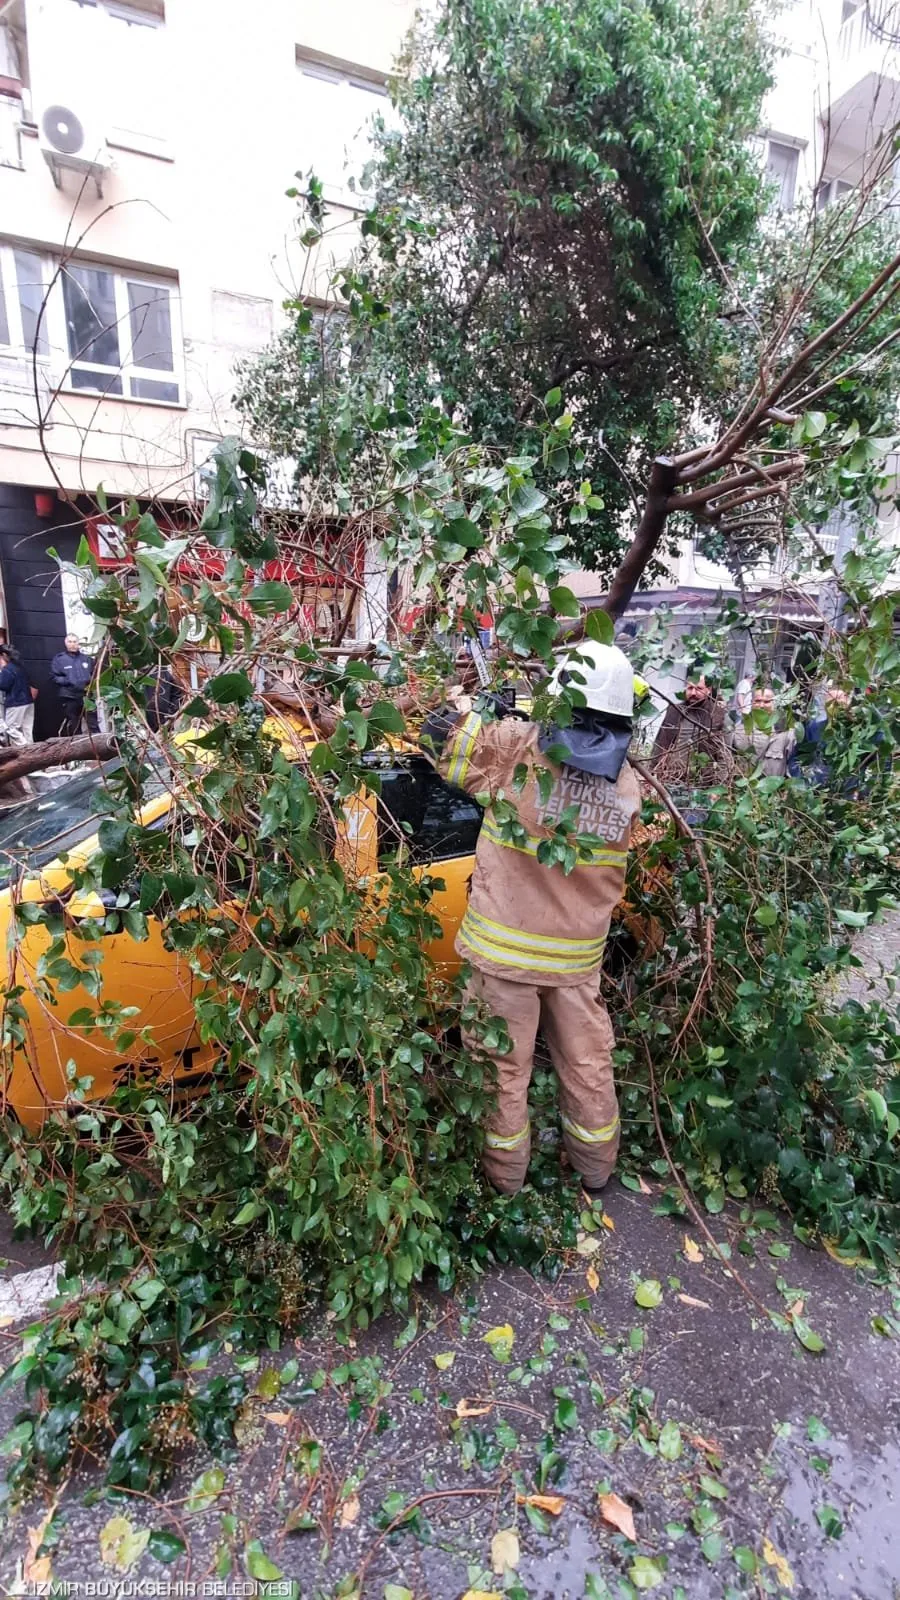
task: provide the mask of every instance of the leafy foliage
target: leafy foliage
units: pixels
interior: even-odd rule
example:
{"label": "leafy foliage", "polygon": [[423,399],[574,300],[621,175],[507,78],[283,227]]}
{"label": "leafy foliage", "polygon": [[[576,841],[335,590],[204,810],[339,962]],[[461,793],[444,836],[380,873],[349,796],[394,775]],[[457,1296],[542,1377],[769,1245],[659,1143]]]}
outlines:
{"label": "leafy foliage", "polygon": [[[300,489],[313,490],[323,469],[372,469],[367,439],[353,426],[361,391],[408,415],[434,400],[468,433],[511,454],[533,449],[537,421],[560,410],[560,387],[578,420],[594,496],[572,537],[582,558],[600,565],[620,548],[619,517],[631,502],[620,461],[634,477],[685,426],[701,396],[708,405],[729,375],[718,359],[730,343],[722,269],[734,264],[758,241],[764,188],[748,139],[758,128],[770,53],[749,0],[697,6],[671,0],[608,4],[605,0],[446,0],[430,21],[421,19],[394,90],[400,128],[383,134],[375,169],[376,207],[363,222],[363,249],[352,273],[338,286],[335,312],[318,320],[298,301],[295,327],[246,371],[241,400],[256,437],[296,462]],[[316,180],[301,193],[301,237],[312,242],[328,229]],[[552,459],[557,476],[567,477],[570,464],[563,444]]]}

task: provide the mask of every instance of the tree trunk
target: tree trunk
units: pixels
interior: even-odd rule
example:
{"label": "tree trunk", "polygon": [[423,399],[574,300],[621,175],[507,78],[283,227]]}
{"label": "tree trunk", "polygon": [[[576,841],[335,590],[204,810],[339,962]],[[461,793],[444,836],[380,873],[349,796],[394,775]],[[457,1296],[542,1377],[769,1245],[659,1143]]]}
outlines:
{"label": "tree trunk", "polygon": [[619,620],[627,609],[642,575],[653,556],[664,534],[669,508],[669,499],[676,485],[678,468],[675,462],[667,457],[659,457],[654,462],[651,470],[644,509],[634,538],[613,579],[608,593],[601,603],[602,607],[615,621]]}
{"label": "tree trunk", "polygon": [[56,738],[25,746],[11,747],[0,751],[0,786],[4,786],[15,779],[49,767],[77,761],[100,762],[117,754],[117,743],[113,738],[103,735],[80,735],[68,738]]}

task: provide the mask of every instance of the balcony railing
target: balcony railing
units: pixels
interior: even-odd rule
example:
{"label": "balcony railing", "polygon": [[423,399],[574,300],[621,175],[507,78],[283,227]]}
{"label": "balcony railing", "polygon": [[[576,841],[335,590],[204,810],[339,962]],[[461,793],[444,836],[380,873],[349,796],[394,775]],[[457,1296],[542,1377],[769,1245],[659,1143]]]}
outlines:
{"label": "balcony railing", "polygon": [[838,52],[843,61],[851,61],[863,54],[881,54],[895,66],[900,52],[900,5],[897,0],[868,0],[868,3],[857,6],[841,25],[838,38]]}

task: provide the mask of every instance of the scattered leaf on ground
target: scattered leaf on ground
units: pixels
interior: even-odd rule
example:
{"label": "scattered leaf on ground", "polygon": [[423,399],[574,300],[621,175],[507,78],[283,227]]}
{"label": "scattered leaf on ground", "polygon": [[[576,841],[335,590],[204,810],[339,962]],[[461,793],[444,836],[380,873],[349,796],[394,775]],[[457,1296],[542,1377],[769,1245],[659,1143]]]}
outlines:
{"label": "scattered leaf on ground", "polygon": [[775,1548],[767,1536],[762,1542],[762,1552],[764,1561],[775,1570],[778,1580],[782,1587],[789,1590],[793,1589],[795,1580],[793,1572],[788,1562]]}
{"label": "scattered leaf on ground", "polygon": [[711,1306],[708,1302],[685,1293],[679,1293],[676,1298],[686,1305],[696,1308],[712,1310]]}
{"label": "scattered leaf on ground", "polygon": [[392,1583],[388,1583],[384,1585],[383,1594],[383,1600],[414,1600],[413,1592],[409,1589],[403,1586]]}
{"label": "scattered leaf on ground", "polygon": [[484,1405],[478,1404],[462,1398],[456,1405],[456,1415],[460,1418],[488,1415],[493,1408],[493,1402]]}
{"label": "scattered leaf on ground", "polygon": [[511,1325],[507,1323],[493,1328],[483,1335],[483,1342],[488,1343],[495,1358],[500,1364],[508,1364],[515,1338],[515,1332]]}
{"label": "scattered leaf on ground", "polygon": [[187,1512],[192,1513],[206,1510],[223,1490],[225,1485],[225,1471],[220,1468],[210,1468],[203,1472],[193,1483],[186,1503]]}
{"label": "scattered leaf on ground", "polygon": [[15,1320],[14,1316],[10,1315],[3,1315],[0,1319],[0,1328],[5,1328],[11,1326]]}
{"label": "scattered leaf on ground", "polygon": [[358,1495],[352,1494],[342,1504],[339,1521],[342,1528],[353,1526],[359,1518],[361,1505]]}
{"label": "scattered leaf on ground", "polygon": [[456,1358],[456,1351],[439,1352],[433,1356],[434,1365],[437,1369],[442,1371],[447,1370],[452,1366]]}
{"label": "scattered leaf on ground", "polygon": [[171,1530],[161,1529],[151,1532],[148,1547],[149,1552],[156,1560],[169,1564],[173,1562],[186,1552],[186,1545],[183,1539]]}
{"label": "scattered leaf on ground", "polygon": [[284,1412],[268,1412],[264,1413],[265,1420],[277,1426],[285,1426],[290,1422],[292,1415],[288,1410]]}
{"label": "scattered leaf on ground", "polygon": [[657,1279],[647,1279],[641,1281],[637,1286],[634,1292],[634,1301],[643,1308],[651,1309],[659,1306],[663,1298],[662,1284]]}
{"label": "scattered leaf on ground", "polygon": [[254,1540],[247,1544],[244,1554],[244,1561],[247,1575],[252,1578],[262,1580],[277,1580],[283,1577],[281,1570],[268,1558],[263,1549],[259,1540]]}
{"label": "scattered leaf on ground", "polygon": [[470,1589],[462,1596],[462,1600],[503,1600],[503,1597],[495,1591],[486,1591],[479,1589]]}
{"label": "scattered leaf on ground", "polygon": [[577,1253],[583,1257],[589,1257],[599,1252],[601,1247],[599,1239],[595,1235],[582,1232],[578,1234],[576,1244]]}
{"label": "scattered leaf on ground", "polygon": [[37,1526],[28,1529],[28,1543],[23,1565],[22,1577],[32,1585],[49,1582],[52,1577],[52,1559],[50,1554],[38,1555],[45,1533],[54,1515],[55,1505],[46,1514]]}
{"label": "scattered leaf on ground", "polygon": [[713,1529],[702,1539],[700,1548],[703,1555],[710,1564],[714,1564],[721,1558],[724,1547],[721,1535]]}
{"label": "scattered leaf on ground", "polygon": [[493,1399],[485,1405],[479,1405],[471,1400],[456,1400],[456,1416],[487,1416],[488,1411],[493,1411]]}
{"label": "scattered leaf on ground", "polygon": [[520,1556],[519,1538],[515,1529],[503,1529],[494,1534],[491,1545],[491,1553],[492,1569],[494,1573],[501,1576],[509,1570],[514,1570],[518,1567]]}
{"label": "scattered leaf on ground", "polygon": [[641,1175],[638,1175],[638,1186],[641,1193],[645,1195],[651,1195],[653,1192],[651,1187],[644,1179]]}
{"label": "scattered leaf on ground", "polygon": [[637,1555],[628,1570],[629,1576],[637,1589],[643,1591],[649,1591],[656,1588],[663,1582],[665,1575],[665,1558],[654,1558],[641,1555]]}
{"label": "scattered leaf on ground", "polygon": [[692,1264],[701,1264],[704,1260],[703,1254],[699,1246],[693,1238],[685,1233],[683,1253],[686,1260]]}
{"label": "scattered leaf on ground", "polygon": [[723,1500],[728,1497],[728,1490],[720,1481],[705,1473],[701,1473],[699,1479],[700,1487],[713,1498]]}
{"label": "scattered leaf on ground", "polygon": [[822,1244],[829,1256],[837,1263],[847,1268],[869,1267],[873,1264],[870,1257],[863,1255],[844,1253],[835,1246],[834,1242],[823,1238]]}
{"label": "scattered leaf on ground", "polygon": [[689,1434],[690,1441],[695,1448],[708,1454],[721,1455],[721,1449],[717,1442],[706,1438],[698,1434]]}
{"label": "scattered leaf on ground", "polygon": [[620,1531],[632,1542],[637,1542],[633,1513],[627,1503],[616,1494],[612,1493],[599,1495],[599,1507],[603,1518],[606,1522]]}
{"label": "scattered leaf on ground", "polygon": [[285,1521],[283,1532],[289,1534],[311,1532],[318,1529],[318,1521],[314,1513],[304,1506],[299,1506],[289,1513]]}
{"label": "scattered leaf on ground", "polygon": [[614,1220],[605,1211],[601,1217],[602,1225],[610,1231],[616,1231],[616,1226]]}
{"label": "scattered leaf on ground", "polygon": [[592,1292],[596,1293],[600,1286],[600,1277],[595,1267],[592,1265],[588,1267],[585,1275],[587,1284]]}
{"label": "scattered leaf on ground", "polygon": [[812,1442],[823,1442],[831,1437],[829,1428],[814,1413],[808,1417],[806,1430],[808,1439]]}
{"label": "scattered leaf on ground", "polygon": [[539,1494],[524,1495],[517,1493],[516,1499],[518,1504],[535,1507],[548,1513],[553,1516],[560,1516],[565,1506],[565,1500],[562,1496]]}
{"label": "scattered leaf on ground", "polygon": [[659,1454],[666,1460],[675,1461],[681,1456],[683,1447],[680,1427],[674,1420],[668,1419],[661,1429],[658,1441]]}
{"label": "scattered leaf on ground", "polygon": [[806,1320],[795,1314],[792,1319],[792,1326],[794,1334],[801,1344],[809,1351],[813,1353],[822,1353],[825,1348],[824,1342],[818,1334],[814,1332]]}
{"label": "scattered leaf on ground", "polygon": [[826,1536],[833,1539],[839,1539],[843,1533],[843,1523],[840,1515],[836,1508],[824,1503],[816,1512],[816,1517],[819,1524]]}
{"label": "scattered leaf on ground", "polygon": [[143,1553],[149,1541],[150,1529],[136,1530],[128,1518],[121,1515],[116,1515],[109,1519],[100,1531],[99,1542],[101,1560],[106,1565],[124,1573],[130,1571]]}
{"label": "scattered leaf on ground", "polygon": [[577,1409],[573,1400],[568,1396],[561,1396],[558,1401],[554,1415],[554,1423],[557,1428],[573,1430],[578,1427],[578,1418]]}

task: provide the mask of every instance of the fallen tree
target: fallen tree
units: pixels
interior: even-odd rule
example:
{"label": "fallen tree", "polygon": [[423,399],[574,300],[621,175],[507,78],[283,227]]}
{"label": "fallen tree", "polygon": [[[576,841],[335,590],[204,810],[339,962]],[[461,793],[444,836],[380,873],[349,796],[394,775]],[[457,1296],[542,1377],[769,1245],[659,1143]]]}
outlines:
{"label": "fallen tree", "polygon": [[[485,611],[497,622],[493,683],[529,677],[535,717],[549,715],[546,677],[567,626],[607,639],[676,511],[716,522],[809,483],[827,441],[830,469],[850,481],[861,436],[810,409],[836,386],[848,406],[848,376],[897,283],[893,255],[808,338],[800,334],[811,260],[776,310],[780,338],[762,344],[746,397],[702,440],[655,461],[637,533],[614,577],[605,611],[582,619],[563,573],[573,534],[603,509],[583,468],[577,406],[567,410],[561,382],[528,412],[529,447],[503,448],[427,398],[420,409],[389,386],[347,388],[338,362],[316,398],[328,445],[293,517],[268,506],[262,462],[232,440],[219,449],[187,572],[182,539],[114,510],[133,566],[102,572],[85,545],[80,558],[86,605],[108,645],[98,688],[110,709],[120,768],[107,779],[98,849],[71,877],[103,914],[68,920],[60,902],[16,901],[1,1035],[7,1079],[24,1065],[41,1082],[29,1034],[36,1005],[53,1011],[73,1038],[102,1041],[125,1068],[109,1098],[96,1099],[90,1073],[73,1071],[39,1134],[5,1120],[1,1175],[12,1216],[64,1245],[67,1270],[89,1286],[76,1302],[47,1320],[1,1382],[27,1385],[9,1446],[19,1493],[88,1452],[113,1484],[147,1494],[192,1438],[224,1449],[248,1386],[239,1361],[322,1303],[342,1328],[362,1328],[388,1308],[414,1316],[416,1287],[432,1275],[444,1289],[487,1262],[518,1260],[556,1273],[576,1243],[580,1201],[560,1170],[552,1081],[539,1071],[534,1087],[538,1153],[531,1187],[510,1201],[486,1193],[476,1173],[481,1121],[493,1088],[482,1057],[458,1046],[459,987],[440,983],[424,951],[436,932],[440,874],[414,865],[400,818],[363,875],[337,842],[358,834],[360,790],[377,797],[385,745],[415,741],[421,713],[456,675],[459,636],[475,637]],[[626,1160],[659,1164],[658,1127],[680,1176],[659,1201],[679,1213],[686,1189],[710,1215],[758,1194],[789,1209],[799,1236],[880,1264],[897,1259],[899,1108],[896,1027],[881,1010],[829,1004],[829,985],[854,964],[850,940],[897,888],[898,839],[892,757],[900,735],[900,676],[892,623],[900,594],[885,550],[860,548],[842,574],[848,629],[827,639],[817,670],[847,692],[849,713],[829,719],[822,743],[829,778],[817,786],[740,776],[705,799],[701,866],[664,795],[649,799],[628,898],[664,935],[638,951],[623,927],[612,936],[606,985],[618,1032]],[[157,1068],[157,1040],[103,992],[108,935],[174,951],[187,966],[206,1082],[179,1086]],[[340,511],[402,585],[406,618],[361,585],[358,559],[329,536]],[[194,649],[198,681],[173,726],[148,728],[147,690]],[[358,265],[339,278],[352,332],[364,337],[394,314]],[[329,576],[329,602],[311,617],[284,574],[297,550]],[[150,825],[138,821],[151,748],[164,757],[174,800]],[[306,728],[288,754],[265,714],[277,702]],[[297,316],[299,343],[323,339],[307,306]],[[815,1350],[789,1303],[775,1320]],[[503,1019],[467,1017],[497,1047]],[[699,642],[727,659],[727,626]],[[564,719],[578,698],[577,682],[553,712]],[[871,442],[866,383],[856,390]],[[42,941],[38,960],[24,960],[30,935]]]}

